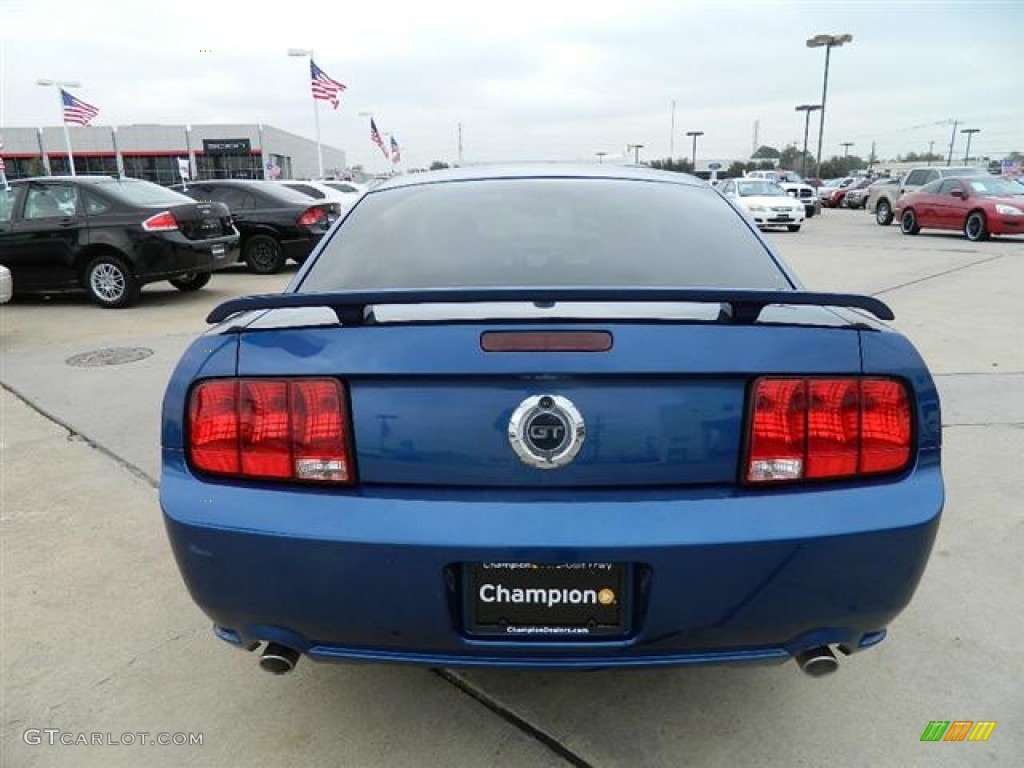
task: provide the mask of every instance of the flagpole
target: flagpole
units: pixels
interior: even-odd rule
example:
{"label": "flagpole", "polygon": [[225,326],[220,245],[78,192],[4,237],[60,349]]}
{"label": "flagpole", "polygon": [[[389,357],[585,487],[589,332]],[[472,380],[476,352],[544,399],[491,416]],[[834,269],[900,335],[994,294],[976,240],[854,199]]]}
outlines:
{"label": "flagpole", "polygon": [[324,178],[324,169],[319,117],[318,100],[314,97],[314,109],[315,125],[317,149],[318,163],[319,178]]}
{"label": "flagpole", "polygon": [[[318,172],[319,178],[324,178],[324,173],[323,158],[320,129],[319,118],[318,100],[314,93],[313,97],[314,111],[314,118],[316,138],[318,165]],[[313,49],[299,48],[289,48],[287,51],[288,56],[297,57],[305,57],[309,59],[310,63],[310,72],[311,74],[315,56]]]}
{"label": "flagpole", "polygon": [[76,175],[71,143],[70,134],[67,122],[64,118],[64,106],[62,92],[63,87],[79,87],[80,83],[72,81],[56,81],[45,79],[39,79],[36,84],[43,86],[53,86],[56,91],[60,105],[68,159],[70,172],[71,177]]}

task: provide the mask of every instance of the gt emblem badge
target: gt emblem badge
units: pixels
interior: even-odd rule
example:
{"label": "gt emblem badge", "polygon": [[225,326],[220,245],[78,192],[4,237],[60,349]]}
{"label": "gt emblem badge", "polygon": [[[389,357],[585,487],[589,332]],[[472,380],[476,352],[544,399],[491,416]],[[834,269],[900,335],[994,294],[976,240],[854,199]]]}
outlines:
{"label": "gt emblem badge", "polygon": [[571,463],[581,448],[585,439],[585,426],[582,416],[570,400],[558,395],[541,395],[528,398],[520,404],[512,415],[508,428],[509,443],[517,455],[525,464],[540,469],[555,469]]}

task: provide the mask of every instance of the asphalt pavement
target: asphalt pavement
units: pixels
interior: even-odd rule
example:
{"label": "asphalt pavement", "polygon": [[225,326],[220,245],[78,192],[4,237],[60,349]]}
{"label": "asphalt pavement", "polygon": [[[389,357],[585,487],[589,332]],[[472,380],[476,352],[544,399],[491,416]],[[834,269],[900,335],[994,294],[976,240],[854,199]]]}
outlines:
{"label": "asphalt pavement", "polygon": [[[588,672],[464,671],[301,662],[292,675],[277,679],[258,670],[255,656],[229,648],[212,636],[208,622],[189,599],[166,543],[157,502],[159,404],[166,380],[181,351],[204,326],[204,312],[226,297],[279,290],[291,277],[220,272],[203,292],[182,295],[166,284],[146,287],[139,307],[121,312],[95,309],[82,297],[26,299],[0,309],[0,633],[2,637],[0,766],[546,766],[846,766],[1019,765],[1024,754],[1024,668],[1015,642],[1024,635],[1021,593],[1024,536],[1024,238],[974,244],[953,235],[904,236],[861,212],[836,210],[810,220],[801,231],[768,236],[812,289],[874,293],[894,306],[897,327],[911,337],[935,373],[943,400],[947,506],[936,547],[918,593],[880,648],[843,659],[835,676],[806,678],[791,663],[775,667]],[[986,743],[922,743],[919,738],[931,720],[991,720],[999,723]],[[198,738],[202,744],[149,744]]]}

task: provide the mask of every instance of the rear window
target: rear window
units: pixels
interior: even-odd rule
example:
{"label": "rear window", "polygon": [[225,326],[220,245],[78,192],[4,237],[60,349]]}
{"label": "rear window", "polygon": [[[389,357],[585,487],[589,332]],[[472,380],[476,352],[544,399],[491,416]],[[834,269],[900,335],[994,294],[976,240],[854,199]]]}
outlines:
{"label": "rear window", "polygon": [[456,287],[558,287],[577,286],[790,289],[792,285],[741,216],[710,188],[663,183],[602,179],[508,179],[430,184],[371,193],[359,202],[328,242],[299,287],[301,291],[412,289]]}
{"label": "rear window", "polygon": [[135,205],[146,206],[153,206],[176,205],[193,201],[182,194],[150,182],[142,180],[125,180],[114,180],[97,183],[95,188],[119,201]]}

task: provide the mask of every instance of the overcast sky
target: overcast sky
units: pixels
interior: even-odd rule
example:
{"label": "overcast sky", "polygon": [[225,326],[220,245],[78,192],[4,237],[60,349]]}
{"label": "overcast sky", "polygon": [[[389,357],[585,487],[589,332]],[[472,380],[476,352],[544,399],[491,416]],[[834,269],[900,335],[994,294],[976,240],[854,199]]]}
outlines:
{"label": "overcast sky", "polygon": [[[627,143],[644,144],[641,160],[669,155],[672,102],[676,101],[674,154],[689,157],[688,129],[705,131],[698,145],[699,158],[741,158],[751,153],[755,120],[760,124],[759,143],[780,147],[802,140],[803,122],[794,105],[820,102],[825,50],[805,48],[805,39],[819,33],[851,33],[854,40],[832,54],[824,155],[841,153],[840,141],[856,142],[851,152],[867,157],[873,140],[882,159],[910,151],[948,150],[952,117],[982,131],[973,138],[972,154],[1000,156],[1011,150],[1024,151],[1024,2],[831,2],[766,0],[741,2],[522,0],[304,0],[300,2],[158,0],[0,0],[0,126],[59,125],[60,113],[53,90],[34,85],[38,78],[80,80],[77,96],[102,110],[94,124],[262,122],[312,138],[314,131],[307,62],[286,56],[287,47],[314,48],[319,67],[348,86],[338,110],[319,102],[323,142],[346,149],[350,162],[383,171],[386,161],[369,139],[364,111],[373,111],[380,131],[395,133],[408,168],[457,157],[457,125],[462,122],[465,161],[592,160],[598,150],[621,156]],[[958,133],[956,153],[962,157],[965,137]]]}

